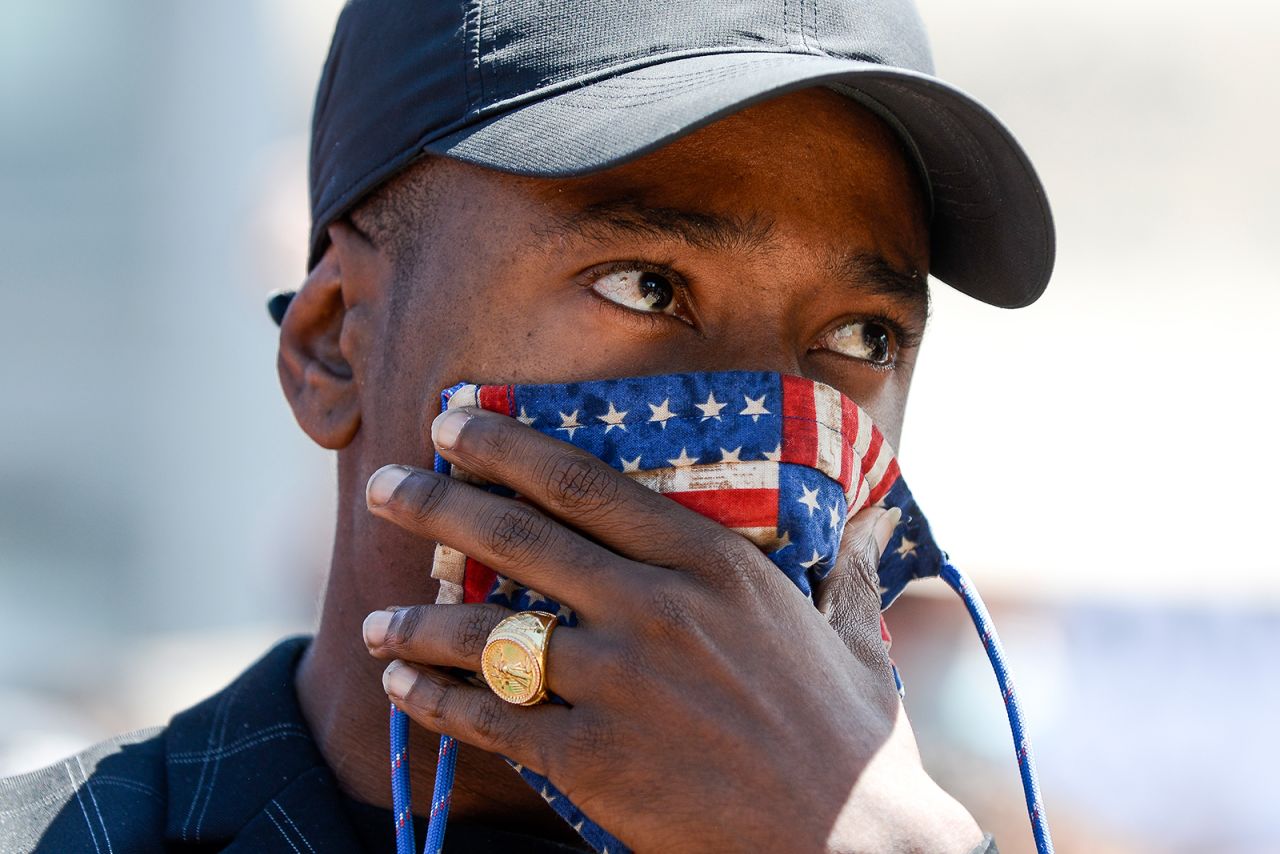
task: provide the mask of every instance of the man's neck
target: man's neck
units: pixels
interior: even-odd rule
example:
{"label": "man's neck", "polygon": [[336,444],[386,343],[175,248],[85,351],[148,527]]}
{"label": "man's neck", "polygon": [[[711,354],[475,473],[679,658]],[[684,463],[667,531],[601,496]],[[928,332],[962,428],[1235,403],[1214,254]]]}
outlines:
{"label": "man's neck", "polygon": [[[361,584],[359,578],[397,578],[393,567],[379,566],[377,573],[359,574],[360,563],[347,555],[348,527],[340,523],[319,628],[300,664],[296,684],[301,709],[322,754],[344,792],[356,800],[391,809],[391,795],[388,766],[388,700],[381,687],[381,674],[385,664],[370,656],[362,641],[362,621],[369,611],[393,604],[412,604],[402,591],[397,599],[385,583]],[[459,753],[451,813],[456,820],[576,842],[570,830],[500,757],[462,745]],[[420,815],[433,788],[438,735],[410,724],[411,788],[417,795]],[[434,582],[417,585],[432,596],[417,595],[414,600],[432,601]]]}

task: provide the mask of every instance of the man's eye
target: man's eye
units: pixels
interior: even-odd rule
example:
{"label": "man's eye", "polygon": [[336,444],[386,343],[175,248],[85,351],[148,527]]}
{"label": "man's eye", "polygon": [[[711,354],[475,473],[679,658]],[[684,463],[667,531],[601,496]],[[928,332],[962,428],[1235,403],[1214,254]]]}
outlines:
{"label": "man's eye", "polygon": [[856,321],[843,324],[833,330],[820,342],[821,346],[846,356],[876,365],[891,365],[896,357],[897,346],[893,332],[883,324],[875,321]]}
{"label": "man's eye", "polygon": [[591,286],[596,293],[606,299],[632,310],[649,313],[673,314],[675,307],[676,286],[664,275],[643,269],[622,269],[602,275]]}

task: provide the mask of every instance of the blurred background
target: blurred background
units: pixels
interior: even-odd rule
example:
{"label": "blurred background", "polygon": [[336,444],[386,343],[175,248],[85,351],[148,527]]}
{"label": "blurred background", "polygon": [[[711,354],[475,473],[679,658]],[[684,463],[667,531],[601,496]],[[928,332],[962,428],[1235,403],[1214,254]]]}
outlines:
{"label": "blurred background", "polygon": [[[1280,6],[1259,2],[920,0],[941,75],[987,102],[1020,137],[1046,182],[1059,227],[1059,266],[1049,293],[1031,309],[1005,313],[940,289],[916,381],[902,459],[943,543],[988,596],[1023,690],[1060,850],[1106,852],[1279,851],[1280,558],[1270,536],[1280,464],[1275,442],[1280,286],[1271,256],[1280,219],[1275,139],[1280,127]],[[157,723],[218,688],[279,637],[311,627],[332,531],[332,461],[297,430],[275,382],[275,333],[263,307],[267,290],[299,283],[305,267],[307,131],[314,88],[340,3],[335,0],[98,3],[81,0],[5,3],[0,18],[0,634],[0,775],[36,768],[117,731]],[[904,598],[889,614],[909,706],[929,768],[969,805],[1006,852],[1031,851],[1000,697],[961,607],[937,581]]]}

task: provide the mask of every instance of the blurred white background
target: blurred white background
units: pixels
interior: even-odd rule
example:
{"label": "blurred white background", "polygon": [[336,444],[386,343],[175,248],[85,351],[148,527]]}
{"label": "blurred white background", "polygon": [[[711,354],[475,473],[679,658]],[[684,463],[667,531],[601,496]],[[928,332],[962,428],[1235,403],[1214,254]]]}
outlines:
{"label": "blurred white background", "polygon": [[[1280,558],[1269,537],[1280,465],[1275,441],[1280,283],[1268,256],[1280,224],[1278,6],[1256,2],[920,0],[941,76],[981,98],[1014,129],[1038,166],[1057,216],[1060,262],[1048,294],[1031,309],[1004,313],[939,289],[910,410],[902,462],[943,543],[992,600],[1028,704],[1051,815],[1076,851],[1278,851],[1274,783],[1280,756],[1272,720],[1280,695]],[[217,688],[278,637],[310,627],[331,540],[332,462],[296,429],[275,381],[273,328],[262,305],[267,290],[298,283],[305,267],[307,134],[313,91],[339,4],[336,0],[103,3],[48,0],[5,4],[0,15],[0,365],[0,774],[33,768],[115,731],[158,722]],[[931,768],[967,799],[1007,852],[1029,850],[999,697],[961,615],[935,585],[891,611],[909,705]]]}

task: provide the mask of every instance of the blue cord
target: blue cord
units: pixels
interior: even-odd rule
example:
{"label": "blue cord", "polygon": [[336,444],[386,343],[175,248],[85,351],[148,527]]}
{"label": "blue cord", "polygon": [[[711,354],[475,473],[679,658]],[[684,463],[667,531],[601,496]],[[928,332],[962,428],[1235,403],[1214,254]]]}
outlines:
{"label": "blue cord", "polygon": [[[392,769],[392,790],[395,821],[397,854],[415,854],[416,843],[411,808],[411,794],[408,755],[408,717],[392,703],[390,730]],[[427,832],[423,850],[424,854],[441,854],[451,801],[457,754],[457,741],[449,736],[441,735],[437,766]],[[434,470],[441,474],[450,474],[450,465],[437,453],[434,462]],[[442,393],[442,410],[447,409],[449,399],[461,384]]]}
{"label": "blue cord", "polygon": [[458,752],[456,739],[442,734],[440,741],[437,764],[427,836],[422,854],[441,854],[446,830],[454,781],[456,761]]}
{"label": "blue cord", "polygon": [[1003,697],[1012,735],[1030,822],[1038,854],[1051,854],[1054,850],[1047,822],[1029,737],[1026,733],[1022,708],[1015,692],[1002,645],[985,604],[967,577],[948,560],[944,560],[940,576],[962,599],[980,636]]}
{"label": "blue cord", "polygon": [[395,829],[397,854],[415,854],[414,826],[411,810],[411,798],[409,768],[408,717],[393,704],[390,707],[390,761],[392,776],[393,818]]}

